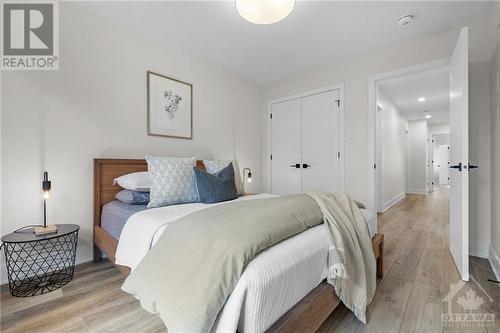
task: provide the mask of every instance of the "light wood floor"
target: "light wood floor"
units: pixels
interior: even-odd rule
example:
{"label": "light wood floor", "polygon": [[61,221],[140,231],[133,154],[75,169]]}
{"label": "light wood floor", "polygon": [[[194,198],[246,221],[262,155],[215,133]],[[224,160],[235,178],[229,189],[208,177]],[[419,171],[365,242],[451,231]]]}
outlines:
{"label": "light wood floor", "polygon": [[[368,323],[363,326],[345,307],[340,306],[320,328],[320,333],[341,332],[388,332],[500,332],[500,286],[487,282],[487,278],[495,278],[488,263],[485,259],[471,258],[471,271],[473,276],[494,300],[494,302],[485,301],[481,308],[482,313],[495,313],[497,317],[494,328],[466,329],[443,329],[441,323],[442,301],[452,284],[460,280],[447,248],[448,194],[445,189],[426,196],[412,195],[379,217],[379,232],[386,234],[384,251],[385,277],[380,281],[374,300],[369,308]],[[44,295],[27,298],[11,297],[4,285],[0,292],[0,332],[166,332],[162,322],[155,316],[144,311],[135,299],[120,290],[123,278],[109,262],[104,261],[96,264],[91,263],[78,266],[73,281],[63,288]],[[469,283],[470,287],[480,293],[476,284]]]}
{"label": "light wood floor", "polygon": [[[460,281],[459,275],[448,248],[448,190],[442,189],[426,195],[411,195],[379,217],[379,232],[384,234],[384,260],[385,274],[384,279],[380,281],[373,301],[369,308],[367,325],[363,325],[343,306],[337,309],[319,329],[320,333],[349,332],[389,333],[394,332],[500,332],[500,286],[486,280],[495,278],[487,260],[471,257],[471,274],[495,301],[492,302],[485,301],[480,311],[484,313],[496,313],[495,327],[485,328],[442,328],[441,317],[444,308],[443,299],[449,292],[451,284]],[[472,281],[466,285],[484,297]]]}

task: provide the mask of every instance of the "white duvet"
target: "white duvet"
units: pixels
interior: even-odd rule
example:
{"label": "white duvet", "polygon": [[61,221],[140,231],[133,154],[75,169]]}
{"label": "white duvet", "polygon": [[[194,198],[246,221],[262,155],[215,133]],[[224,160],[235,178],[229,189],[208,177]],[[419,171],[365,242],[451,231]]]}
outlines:
{"label": "white duvet", "polygon": [[[321,224],[286,240],[262,252],[248,264],[233,292],[227,300],[211,332],[231,333],[237,331],[244,332],[264,332],[285,313],[327,277],[328,237]],[[131,216],[125,225],[120,237],[116,254],[116,263],[134,269],[166,229],[168,233],[168,225],[181,217],[196,211],[224,203],[210,204],[192,203],[144,210]],[[376,220],[373,215],[366,210],[362,210],[369,227],[371,237],[376,233]],[[273,197],[270,193],[241,197],[235,200],[248,200]]]}

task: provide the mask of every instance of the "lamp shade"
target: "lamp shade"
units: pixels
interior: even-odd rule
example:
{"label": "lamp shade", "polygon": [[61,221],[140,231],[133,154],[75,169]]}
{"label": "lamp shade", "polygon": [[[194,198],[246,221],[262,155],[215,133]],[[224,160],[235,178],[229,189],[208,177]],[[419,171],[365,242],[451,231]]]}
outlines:
{"label": "lamp shade", "polygon": [[295,4],[295,0],[236,0],[236,8],[239,14],[246,20],[255,24],[270,24],[278,22],[284,19],[293,11]]}
{"label": "lamp shade", "polygon": [[49,181],[48,177],[48,173],[49,172],[45,171],[42,183],[42,188],[44,192],[47,192],[51,190],[51,181]]}

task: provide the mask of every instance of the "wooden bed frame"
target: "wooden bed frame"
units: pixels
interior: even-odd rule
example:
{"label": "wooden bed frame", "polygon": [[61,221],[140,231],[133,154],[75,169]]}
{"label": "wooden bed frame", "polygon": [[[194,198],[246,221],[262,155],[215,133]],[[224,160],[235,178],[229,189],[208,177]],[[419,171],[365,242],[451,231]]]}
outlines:
{"label": "wooden bed frame", "polygon": [[[103,205],[114,200],[114,196],[123,188],[117,185],[113,185],[113,180],[118,177],[132,172],[147,171],[147,162],[142,159],[94,159],[94,251],[93,255],[94,261],[99,261],[104,253],[109,260],[115,263],[115,257],[118,241],[101,227],[101,214]],[[336,297],[332,286],[324,281],[314,289],[279,319],[267,332],[299,332],[308,333],[316,331],[320,326],[335,309],[340,304],[340,300]],[[372,244],[377,263],[377,277],[383,278],[383,246],[384,238],[382,234],[376,234],[372,240]],[[130,268],[114,264],[118,270],[126,276],[130,273]],[[197,161],[197,167],[205,169],[202,161]]]}

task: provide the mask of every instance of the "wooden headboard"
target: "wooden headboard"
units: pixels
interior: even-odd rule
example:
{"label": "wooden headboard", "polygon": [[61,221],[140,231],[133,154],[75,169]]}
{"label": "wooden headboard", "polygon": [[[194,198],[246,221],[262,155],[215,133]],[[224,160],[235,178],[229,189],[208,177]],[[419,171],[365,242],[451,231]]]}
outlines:
{"label": "wooden headboard", "polygon": [[[118,185],[113,185],[114,178],[133,172],[147,171],[148,168],[146,160],[142,159],[94,159],[94,226],[93,231],[94,245],[93,256],[95,261],[101,260],[103,252],[114,264],[118,240],[114,238],[108,232],[101,228],[101,214],[103,205],[114,200],[115,195],[123,188]],[[130,274],[130,268],[125,266],[115,265],[124,275]],[[197,167],[201,169],[206,170],[202,161],[197,161]]]}
{"label": "wooden headboard", "polygon": [[[102,206],[107,203],[114,200],[115,195],[122,189],[119,185],[113,185],[113,180],[118,177],[129,173],[143,171],[147,171],[148,169],[146,160],[142,159],[94,159],[94,225],[100,226]],[[204,170],[205,168],[203,163],[200,159],[197,163],[197,167]]]}

